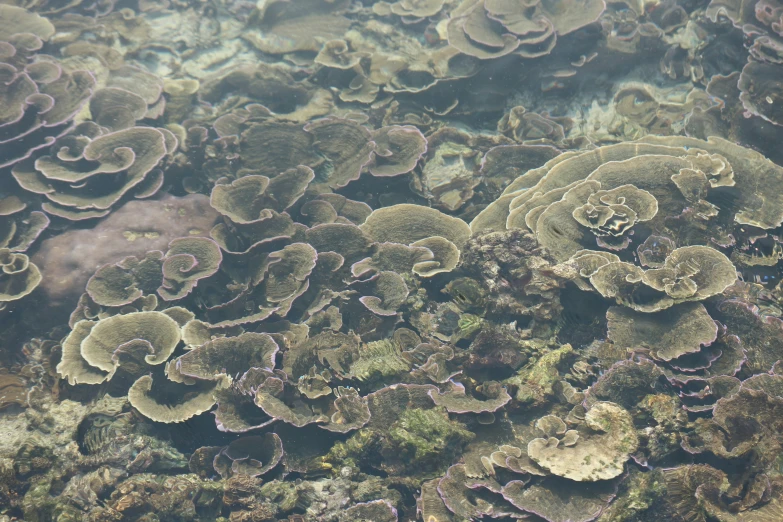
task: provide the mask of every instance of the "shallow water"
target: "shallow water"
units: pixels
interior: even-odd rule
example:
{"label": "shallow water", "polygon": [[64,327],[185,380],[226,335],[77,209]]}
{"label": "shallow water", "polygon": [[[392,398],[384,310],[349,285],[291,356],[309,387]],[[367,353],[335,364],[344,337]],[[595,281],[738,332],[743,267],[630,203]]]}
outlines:
{"label": "shallow water", "polygon": [[536,522],[783,521],[783,292],[779,284],[783,206],[783,6],[772,0],[713,1],[331,0],[0,0],[0,521],[232,521],[345,522],[530,520]]}

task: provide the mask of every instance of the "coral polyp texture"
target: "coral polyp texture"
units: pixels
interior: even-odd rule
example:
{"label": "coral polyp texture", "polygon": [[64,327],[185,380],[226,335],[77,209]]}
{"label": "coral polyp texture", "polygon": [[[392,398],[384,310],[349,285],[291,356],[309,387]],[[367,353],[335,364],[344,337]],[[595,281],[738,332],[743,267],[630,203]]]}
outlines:
{"label": "coral polyp texture", "polygon": [[605,2],[601,0],[100,0],[0,0],[0,521],[449,522],[528,520],[532,522],[783,521],[783,6],[771,0]]}

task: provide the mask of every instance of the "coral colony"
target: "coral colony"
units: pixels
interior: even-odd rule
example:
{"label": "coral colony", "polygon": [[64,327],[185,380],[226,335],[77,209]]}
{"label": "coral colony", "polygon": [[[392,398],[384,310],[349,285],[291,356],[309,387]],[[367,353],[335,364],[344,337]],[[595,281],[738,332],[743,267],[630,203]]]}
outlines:
{"label": "coral colony", "polygon": [[528,520],[534,522],[774,522],[783,520],[783,96],[783,4],[775,0],[398,0],[3,0],[0,4],[0,522],[451,522]]}

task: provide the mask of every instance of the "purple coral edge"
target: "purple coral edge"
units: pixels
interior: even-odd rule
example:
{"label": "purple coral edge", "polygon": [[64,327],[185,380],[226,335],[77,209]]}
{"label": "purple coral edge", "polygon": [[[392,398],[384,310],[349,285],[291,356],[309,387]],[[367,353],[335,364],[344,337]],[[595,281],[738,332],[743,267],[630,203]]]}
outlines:
{"label": "purple coral edge", "polygon": [[94,20],[106,16],[111,13],[114,9],[118,0],[106,0],[102,2],[95,2],[90,5],[86,7],[86,10],[93,11],[94,15]]}
{"label": "purple coral edge", "polygon": [[[242,434],[252,432],[250,431],[261,429],[271,425],[279,421],[279,419],[274,418],[270,418],[269,420],[257,425],[251,426],[247,428],[243,429],[228,429],[218,416],[218,409],[215,409],[211,412],[215,418],[216,428],[220,431],[226,433],[238,433]],[[218,400],[217,404],[219,409],[220,402]]]}
{"label": "purple coral edge", "polygon": [[739,359],[735,368],[732,368],[732,372],[729,376],[736,376],[742,369],[742,368],[748,360],[747,350],[742,347],[742,340],[736,335],[732,334],[727,336],[723,339],[723,343],[728,345],[728,339],[735,343],[742,355],[743,356]]}
{"label": "purple coral edge", "polygon": [[[26,46],[22,45],[21,47],[23,51],[32,53],[38,51],[42,49],[44,44],[44,40],[39,36],[33,33],[27,32],[21,32],[10,35],[9,40],[13,40],[15,44],[21,41],[18,37],[24,36],[28,38],[31,37],[34,41],[33,45]],[[13,43],[14,47],[16,47]]]}
{"label": "purple coral edge", "polygon": [[[449,380],[448,383],[451,389],[442,394],[437,388],[428,392],[428,394],[436,405],[445,407],[449,413],[455,413],[459,414],[468,413],[494,413],[507,404],[512,398],[505,388],[506,387],[502,387],[502,398],[499,404],[493,409],[468,409],[462,410],[456,408],[452,409],[440,398],[448,394],[461,394],[467,398],[465,386],[457,381]],[[476,398],[472,399],[482,404],[492,403],[492,399],[485,401],[480,401]]]}
{"label": "purple coral edge", "polygon": [[[220,431],[227,433],[246,433],[269,426],[277,422],[279,419],[270,416],[269,420],[257,425],[251,426],[245,429],[237,430],[228,429],[219,417],[219,410],[221,403],[218,399],[216,403],[218,407],[211,412],[215,418],[216,427]],[[262,371],[266,370],[271,374],[273,370],[267,368],[251,367],[246,371],[238,381],[238,385],[241,385],[244,380],[251,371],[256,370]],[[255,394],[256,390],[252,388],[246,388],[249,393],[241,392],[247,396],[253,398]],[[276,350],[275,355],[278,353]]]}
{"label": "purple coral edge", "polygon": [[[769,371],[753,375],[740,383],[740,387],[745,386],[748,382],[763,376],[779,377],[783,377],[783,375],[776,373],[774,369],[775,365],[777,365],[782,361],[778,360]],[[783,395],[773,395],[767,392],[761,388],[746,388],[747,389],[762,391],[771,397],[783,400]]]}
{"label": "purple coral edge", "polygon": [[735,304],[744,308],[760,319],[761,321],[770,326],[777,328],[783,336],[783,319],[774,316],[766,315],[761,315],[760,309],[757,305],[738,299],[733,298],[724,301],[718,304],[718,310],[721,311],[724,306],[728,304]]}
{"label": "purple coral edge", "polygon": [[[349,424],[337,424],[330,419],[329,423],[317,425],[321,428],[336,433],[347,433],[350,431],[364,427],[371,420],[371,412],[370,412],[367,399],[358,395],[355,389],[352,397],[359,401],[362,404],[364,412],[366,412],[366,418],[357,423],[357,422]],[[338,402],[345,402],[347,399],[345,395],[340,395],[332,402],[339,413],[339,409]]]}
{"label": "purple coral edge", "polygon": [[[42,160],[50,158],[48,156],[43,156],[35,160],[35,170],[39,172],[48,180],[59,181],[70,184],[80,183],[96,175],[107,174],[114,174],[131,169],[137,158],[136,152],[128,147],[116,147],[113,152],[120,148],[129,150],[130,154],[129,161],[124,165],[112,170],[104,170],[88,172],[82,172],[80,177],[73,179],[59,177],[48,173]],[[109,134],[94,137],[84,148],[81,157],[73,158],[77,161],[84,160],[90,162],[99,161],[102,155],[92,156],[88,156],[88,148],[96,141]],[[59,162],[64,163],[68,163],[59,158]]]}
{"label": "purple coral edge", "polygon": [[[190,266],[181,268],[174,271],[181,273],[186,273],[191,271],[199,266],[199,262],[195,255],[188,253],[181,253],[168,256],[164,259],[164,266],[163,270],[165,271],[166,262],[169,261],[169,262],[176,259],[186,259],[190,260]],[[165,278],[165,273],[164,276],[164,283],[162,286],[166,288],[170,288],[170,286],[166,285]]]}
{"label": "purple coral edge", "polygon": [[724,351],[718,349],[713,352],[707,352],[707,353],[700,351],[687,353],[677,357],[677,359],[686,355],[693,355],[702,354],[706,355],[706,361],[700,365],[689,366],[678,366],[675,364],[676,359],[668,361],[671,367],[677,370],[685,373],[694,372],[707,369],[711,367],[713,363],[721,357]]}
{"label": "purple coral edge", "polygon": [[389,385],[368,394],[364,397],[369,401],[379,395],[386,392],[403,388],[426,388],[428,391],[437,390],[436,386],[429,384],[398,383],[394,383],[396,384]]}
{"label": "purple coral edge", "polygon": [[370,145],[366,160],[362,162],[360,166],[356,170],[356,174],[351,176],[343,183],[336,183],[330,186],[335,189],[340,189],[345,187],[351,182],[359,179],[365,168],[373,162],[374,157],[374,153],[376,145],[375,141],[371,140],[367,143]]}
{"label": "purple coral edge", "polygon": [[[298,428],[313,424],[322,424],[328,422],[328,418],[322,415],[318,415],[311,411],[313,415],[307,419],[307,422],[301,423],[296,423],[283,417],[277,417],[266,410],[262,405],[258,404],[257,397],[262,388],[265,388],[268,383],[270,384],[276,380],[280,382],[284,390],[285,386],[291,384],[279,377],[273,376],[268,378],[256,388],[254,402],[264,413],[274,419]],[[281,400],[282,403],[290,410],[291,408]]]}
{"label": "purple coral edge", "polygon": [[350,270],[353,277],[359,278],[373,271],[373,268],[368,266],[360,272],[358,270],[360,269],[356,266],[362,263],[367,263],[373,259],[369,256],[357,261],[351,265]]}
{"label": "purple coral edge", "polygon": [[[483,58],[475,54],[469,53],[452,43],[452,39],[448,33],[451,31],[447,31],[447,40],[448,45],[456,49],[461,53],[482,60],[494,59],[502,57],[512,53],[520,46],[520,41],[513,33],[506,33],[501,36],[512,36],[515,40],[515,45],[511,46],[506,50],[504,45],[497,54],[492,54],[489,56]],[[453,21],[458,27],[459,31],[465,35],[465,39],[469,41],[478,41],[468,36],[467,32],[463,29],[469,13],[455,18],[450,18],[448,25],[451,25]],[[477,5],[483,6],[483,3]]]}
{"label": "purple coral edge", "polygon": [[649,363],[654,368],[662,372],[659,376],[664,374],[663,373],[653,360],[645,357],[641,357],[637,360],[633,359],[622,360],[615,363],[600,376],[590,387],[585,390],[584,399],[581,404],[584,408],[589,409],[590,405],[593,400],[591,397],[591,391],[600,383],[605,382],[614,369],[626,366],[633,364],[640,367],[645,364]]}
{"label": "purple coral edge", "polygon": [[[12,166],[31,157],[33,153],[39,150],[50,146],[54,144],[57,138],[65,134],[73,128],[73,126],[67,126],[60,134],[53,136],[46,136],[42,143],[29,148],[23,156],[12,159],[4,163],[0,163],[0,168]],[[25,137],[23,136],[17,136],[14,138]],[[36,130],[42,127],[36,127],[35,130]]]}
{"label": "purple coral edge", "polygon": [[421,159],[428,152],[428,140],[424,135],[417,127],[408,125],[402,126],[393,126],[383,127],[374,132],[400,132],[417,134],[423,144],[420,153],[413,158],[411,158],[410,167],[403,165],[403,168],[384,173],[375,171],[375,156],[385,158],[392,157],[395,153],[383,154],[375,150],[371,160],[371,165],[368,169],[369,173],[375,177],[393,177],[402,175],[410,172],[414,169]]}
{"label": "purple coral edge", "polygon": [[[92,145],[97,141],[106,139],[120,134],[134,132],[143,132],[154,131],[160,137],[160,154],[150,155],[155,160],[151,162],[149,169],[139,175],[137,180],[126,187],[126,189],[109,205],[105,208],[109,208],[113,205],[132,189],[144,181],[149,173],[153,171],[168,153],[166,150],[166,135],[159,129],[152,127],[138,126],[134,126],[129,128],[119,130],[98,136],[85,147],[83,155],[86,160],[91,161],[96,161],[100,159],[100,156],[91,157],[90,153]],[[133,162],[124,170],[131,171],[137,163],[136,159],[143,158],[149,148],[142,150],[141,154],[136,154],[135,149],[130,149],[133,156]],[[119,146],[115,148],[113,152],[119,149],[128,147]]]}
{"label": "purple coral edge", "polygon": [[266,266],[261,278],[255,284],[262,282],[265,278],[269,268],[278,263],[283,261],[284,257],[283,253],[288,249],[292,247],[304,246],[312,252],[311,264],[307,274],[299,278],[294,279],[301,283],[304,282],[310,277],[317,264],[318,258],[318,252],[308,243],[299,241],[285,246],[280,250],[269,253],[268,258],[273,259]]}
{"label": "purple coral edge", "polygon": [[[242,251],[235,251],[222,248],[226,253],[236,255],[242,255],[249,254],[253,250],[261,246],[266,245],[273,242],[282,240],[291,239],[292,235],[281,235],[272,237],[269,238],[265,238],[257,242],[252,244]],[[284,212],[283,214],[288,214]]]}
{"label": "purple coral edge", "polygon": [[[263,311],[266,314],[258,313],[236,319],[228,319],[216,322],[217,323],[208,323],[210,327],[221,328],[259,322],[266,319],[274,313],[279,310],[280,307],[271,307]],[[243,292],[226,303],[207,309],[209,310],[218,310],[226,307],[248,294]]]}
{"label": "purple coral edge", "polygon": [[[186,372],[182,368],[181,359],[191,354],[196,353],[205,346],[209,344],[214,344],[214,342],[229,339],[236,339],[242,335],[249,334],[264,335],[273,343],[275,348],[267,355],[269,365],[265,367],[252,367],[244,372],[245,374],[252,369],[263,369],[271,371],[274,369],[275,359],[280,350],[278,343],[268,333],[254,332],[245,332],[236,337],[220,337],[207,342],[189,351],[175,359],[175,366],[177,371],[183,375],[192,378],[204,381],[214,380],[215,377],[211,378]],[[218,371],[218,375],[224,373]]]}
{"label": "purple coral edge", "polygon": [[[349,283],[351,286],[365,283],[369,283],[377,280],[380,276],[381,271],[376,271],[368,270],[358,275],[353,276],[359,278],[363,275],[368,274],[368,272],[371,272],[366,279],[358,279]],[[369,257],[364,259],[370,259]],[[353,264],[352,267],[353,270]]]}
{"label": "purple coral edge", "polygon": [[[27,108],[28,108],[33,104],[30,99],[36,96],[41,96],[47,98],[50,102],[49,106],[44,113],[49,110],[54,106],[55,102],[54,98],[49,95],[42,93],[38,90],[38,86],[29,76],[26,72],[17,72],[15,76],[8,82],[4,85],[9,85],[22,77],[27,78],[30,82],[35,87],[35,91],[30,93],[25,99],[23,103],[23,107],[16,119],[8,120],[0,126],[0,130],[12,126],[20,121],[25,117]],[[28,131],[18,135],[13,135],[7,140],[0,140],[0,144],[4,144],[9,143],[13,140],[23,137],[33,132],[44,125],[42,122],[40,126],[31,127]]]}
{"label": "purple coral edge", "polygon": [[77,208],[77,210],[84,210],[84,213],[70,214],[67,211],[70,207],[59,208],[57,204],[47,201],[41,204],[41,209],[45,212],[50,215],[68,220],[74,222],[83,221],[102,218],[108,215],[112,209],[91,210],[91,207],[85,208]]}
{"label": "purple coral edge", "polygon": [[[445,494],[442,487],[442,482],[447,479],[454,481],[451,475],[453,469],[459,466],[464,466],[464,464],[458,464],[460,463],[450,466],[444,476],[438,480],[437,491],[445,507],[454,514],[458,514],[458,512],[452,505],[448,499],[448,495]],[[489,504],[491,511],[483,512],[476,510],[472,513],[472,516],[477,517],[481,517],[485,515],[495,518],[502,516],[510,515],[512,513],[499,512],[495,512],[495,507],[493,504]],[[463,482],[461,486],[470,489],[475,489],[483,486],[474,484],[472,488]],[[475,508],[477,506],[470,506]]]}
{"label": "purple coral edge", "polygon": [[[81,71],[75,71],[71,74],[82,73],[87,74],[92,80],[92,86],[88,89],[89,93],[77,104],[73,111],[61,118],[60,121],[43,123],[28,130],[28,132],[12,137],[17,140],[24,137],[41,128],[54,128],[59,126],[63,127],[60,132],[54,135],[45,137],[42,143],[32,147],[27,150],[25,155],[0,164],[0,168],[8,167],[31,157],[34,152],[47,147],[55,143],[56,139],[64,135],[75,127],[72,122],[66,123],[79,113],[88,102],[94,92],[94,88],[97,82],[92,72],[80,70]],[[48,95],[44,95],[53,99],[53,106],[56,101]],[[10,142],[8,139],[4,144]]]}
{"label": "purple coral edge", "polygon": [[557,35],[562,36],[569,34],[583,28],[584,27],[600,20],[601,16],[603,15],[607,8],[607,4],[606,0],[600,0],[602,5],[601,9],[593,19],[586,22],[581,26],[576,28],[571,31],[561,33],[557,31]]}
{"label": "purple coral edge", "polygon": [[439,479],[436,487],[438,494],[442,501],[445,507],[452,513],[457,514],[456,509],[450,504],[448,495],[445,494],[442,484],[444,480],[450,480],[454,481],[454,479],[451,475],[452,471],[455,467],[460,466],[460,464],[456,464],[449,467],[444,475]]}
{"label": "purple coral edge", "polygon": [[232,474],[236,474],[235,463],[247,460],[253,461],[262,464],[262,462],[249,455],[242,457],[232,457],[229,453],[232,445],[239,441],[241,441],[245,438],[264,438],[266,443],[271,437],[276,450],[274,456],[278,458],[273,458],[265,465],[260,466],[256,473],[247,476],[256,477],[263,475],[271,470],[279,464],[283,457],[284,451],[280,437],[275,432],[259,435],[251,435],[247,437],[240,437],[218,451],[213,459],[213,469],[224,478],[228,478],[221,473],[217,463],[221,456],[231,461],[230,469]]}
{"label": "purple coral edge", "polygon": [[[97,297],[90,289],[90,284],[98,274],[102,268],[109,266],[117,266],[122,269],[120,265],[127,257],[115,263],[108,263],[99,267],[90,277],[87,282],[85,288],[85,292],[93,302],[101,306],[103,304],[95,297]],[[107,306],[117,306],[119,307],[128,305],[137,299],[143,296],[143,292],[140,289],[135,297],[126,299],[121,302],[116,304],[106,305]],[[127,256],[131,258],[135,256]]]}
{"label": "purple coral edge", "polygon": [[[475,42],[486,47],[502,50],[506,48],[505,41],[503,45],[499,45],[483,40],[481,40],[474,35],[469,34],[464,28],[471,14],[478,9],[483,9],[485,10],[484,14],[488,19],[498,23],[508,32],[501,35],[501,38],[508,35],[514,37],[519,43],[521,35],[510,32],[504,23],[487,10],[483,2],[478,2],[475,7],[459,17],[457,18],[462,18],[460,26],[463,32],[470,41]],[[549,25],[551,26],[551,21]]]}
{"label": "purple coral edge", "polygon": [[[217,183],[211,192],[209,205],[222,216],[236,226],[243,226],[256,225],[275,218],[274,210],[270,208],[262,208],[257,219],[245,219],[233,212],[229,209],[227,210],[215,201],[216,194],[218,193],[215,189],[219,187],[230,187],[235,190],[238,186],[238,183],[244,183],[257,180],[264,185],[257,196],[264,195],[269,186],[271,179],[266,176],[255,174],[240,177],[229,183]],[[284,210],[279,215],[287,214]]]}
{"label": "purple coral edge", "polygon": [[[391,317],[398,314],[398,310],[391,310],[382,308],[384,299],[375,295],[361,296],[359,300],[363,306],[372,313],[384,317]],[[376,271],[367,279],[359,280],[349,283],[349,286],[377,281],[383,273],[389,273],[399,278],[399,280],[405,288],[406,298],[410,291],[402,278],[396,272],[382,271]],[[366,274],[369,270],[362,273]],[[375,304],[377,300],[377,305]]]}
{"label": "purple coral edge", "polygon": [[[682,381],[676,381],[682,387],[688,387],[692,385],[698,385],[702,387],[700,390],[692,392],[687,392],[682,389],[678,392],[678,396],[688,398],[698,398],[703,391],[705,387],[709,386],[709,381],[711,377],[697,376],[692,377]],[[725,377],[731,377],[730,375]]]}
{"label": "purple coral edge", "polygon": [[[719,331],[719,323],[713,320],[712,323],[713,330],[710,335],[711,339],[708,340],[700,341],[697,349],[692,351],[679,354],[670,358],[660,357],[656,351],[653,355],[654,358],[662,360],[674,366],[673,362],[677,359],[684,356],[702,353],[702,349],[709,347],[717,340]],[[719,357],[720,355],[710,360],[710,364]],[[703,305],[701,309],[704,309]]]}
{"label": "purple coral edge", "polygon": [[[743,390],[750,392],[752,394],[763,394],[770,400],[774,399],[783,402],[783,398],[771,395],[763,390],[745,387],[745,382],[744,380],[734,394],[724,396],[719,398],[712,407],[702,411],[704,412],[711,411],[711,417],[710,422],[717,424],[722,431],[726,432],[726,426],[718,422],[716,418],[718,408],[727,401],[732,400]],[[711,451],[705,444],[702,448],[691,446],[686,435],[680,442],[680,446],[683,450],[693,455]],[[726,420],[724,416],[724,422]]]}
{"label": "purple coral edge", "polygon": [[362,506],[368,506],[375,505],[381,503],[385,504],[390,510],[390,512],[395,518],[395,519],[399,520],[398,512],[394,506],[388,501],[383,499],[376,500],[354,504],[353,506],[349,507],[346,511]]}
{"label": "purple coral edge", "polygon": [[[395,310],[389,310],[381,308],[382,304],[382,299],[376,296],[363,296],[358,299],[364,307],[373,314],[384,317],[391,317],[397,315],[398,312]],[[377,302],[377,306],[373,303]]]}
{"label": "purple coral edge", "polygon": [[[158,355],[155,348],[149,340],[138,337],[136,337],[120,344],[113,350],[111,357],[112,362],[115,364],[115,368],[111,371],[107,371],[109,379],[118,368],[120,364],[119,356],[125,351],[124,349],[129,346],[138,343],[143,343],[147,348],[147,354],[145,358]],[[100,371],[104,371],[99,368],[95,367]]]}
{"label": "purple coral edge", "polygon": [[[140,95],[122,87],[106,86],[97,90],[94,95],[90,100],[90,107],[94,122],[105,121],[100,118],[99,110],[100,106],[95,106],[107,96],[114,95],[115,98],[121,96],[126,98],[123,106],[127,109],[129,108],[128,97],[137,98],[144,105],[144,109],[131,114],[133,118],[134,123],[140,120],[144,119],[150,107],[144,98]],[[116,123],[116,117],[111,120]],[[120,127],[114,131],[122,130]],[[109,125],[103,125],[105,128]],[[112,93],[119,93],[115,95]]]}
{"label": "purple coral edge", "polygon": [[522,148],[527,148],[550,149],[559,155],[560,149],[548,144],[535,144],[513,143],[511,144],[507,144],[497,145],[488,149],[486,153],[483,155],[479,165],[478,175],[484,177],[487,175],[485,170],[488,156],[495,151],[500,151],[505,149]]}
{"label": "purple coral edge", "polygon": [[[161,153],[156,157],[150,154],[150,158],[155,158],[154,161],[150,161],[149,167],[145,172],[139,171],[131,176],[127,176],[134,181],[127,184],[123,184],[123,188],[120,192],[116,193],[114,199],[101,206],[92,203],[81,207],[78,205],[73,205],[61,203],[53,199],[53,194],[58,194],[49,190],[41,193],[50,199],[52,204],[58,205],[79,210],[87,210],[94,209],[98,211],[107,211],[134,188],[146,180],[147,176],[160,162],[166,156],[165,143],[165,135],[158,128],[135,126],[99,136],[94,139],[85,147],[84,158],[88,160],[99,160],[100,156],[92,158],[87,154],[89,146],[101,139],[117,134],[140,130],[145,132],[150,131],[154,131],[160,137],[161,149]],[[134,159],[128,167],[122,170],[129,171],[133,169],[136,164],[137,157],[135,150],[129,149]],[[128,147],[115,147],[114,151],[121,149],[128,149]],[[51,214],[58,215],[55,210]],[[16,177],[16,175],[12,170],[12,174]],[[89,216],[92,217],[103,217],[101,216]],[[16,178],[18,182],[20,178]],[[141,157],[143,157],[143,150]]]}
{"label": "purple coral edge", "polygon": [[154,176],[154,183],[144,190],[138,192],[133,196],[137,199],[146,199],[154,196],[162,189],[165,179],[164,172],[155,166],[144,178],[148,180],[147,176]]}
{"label": "purple coral edge", "polygon": [[428,370],[434,367],[440,367],[441,362],[436,359],[441,356],[444,356],[443,363],[445,368],[445,362],[454,359],[454,353],[452,349],[447,346],[445,348],[450,351],[450,355],[444,350],[435,352],[430,355],[424,363],[417,365],[411,373],[420,372],[424,373],[433,383],[441,384],[445,383],[462,374],[462,370],[455,371],[440,380],[433,377]]}
{"label": "purple coral edge", "polygon": [[[404,245],[400,243],[388,242],[376,242],[371,245],[374,253],[370,256],[361,259],[353,263],[350,268],[352,276],[356,278],[360,278],[370,273],[370,276],[380,271],[371,266],[365,267],[367,268],[360,272],[357,266],[361,263],[367,264],[372,261],[373,256],[377,254],[381,247],[385,245],[405,246],[411,250],[416,250],[421,249],[426,257],[417,261],[417,263],[434,260],[434,255],[430,249],[422,246],[416,246]],[[426,256],[427,252],[430,255]]]}
{"label": "purple coral edge", "polygon": [[[598,510],[595,514],[587,515],[591,518],[582,518],[575,520],[571,519],[564,521],[556,521],[550,518],[546,517],[543,513],[530,509],[523,508],[514,503],[502,490],[501,493],[502,497],[517,508],[525,512],[531,513],[544,519],[550,522],[590,522],[598,518],[611,503],[617,495],[621,482],[627,477],[627,473],[619,479],[615,481],[613,491],[608,498]],[[510,482],[504,486],[504,490],[509,484],[516,483],[520,483],[525,484],[521,481],[516,480]]]}
{"label": "purple coral edge", "polygon": [[[368,140],[367,143],[369,146],[366,159],[360,164],[356,170],[355,174],[352,175],[342,183],[326,183],[330,186],[335,189],[343,188],[353,181],[358,180],[367,165],[369,165],[373,160],[376,149],[376,143],[372,138],[372,134],[364,125],[356,124],[360,127],[367,133]],[[325,117],[306,123],[303,127],[303,132],[310,133],[313,128],[333,122],[346,121],[356,122],[350,120],[334,117]]]}
{"label": "purple coral edge", "polygon": [[[133,65],[127,63],[120,68],[125,68],[140,72],[144,74],[149,75],[160,81],[156,83],[156,88],[157,94],[152,102],[148,102],[145,100],[145,105],[151,105],[156,103],[160,99],[162,95],[164,90],[164,86],[162,80],[158,77],[151,73],[147,70],[143,68]],[[106,87],[112,88],[116,88],[124,90],[128,90],[123,88],[112,86],[114,85],[109,85]],[[127,91],[140,97],[140,95],[131,91]]]}
{"label": "purple coral edge", "polygon": [[25,252],[41,235],[49,226],[51,223],[49,216],[45,212],[37,211],[32,211],[29,216],[28,220],[35,215],[39,215],[43,217],[45,221],[43,225],[37,231],[34,236],[29,239],[25,246],[23,250],[13,249],[11,250],[14,251]]}
{"label": "purple coral edge", "polygon": [[17,51],[15,47],[11,43],[3,41],[0,41],[0,54],[4,48],[6,52],[0,55],[0,59],[6,60],[15,56]]}
{"label": "purple coral edge", "polygon": [[[183,237],[173,239],[168,246],[169,250],[162,259],[163,261],[161,269],[163,278],[162,284],[157,290],[158,295],[166,301],[170,301],[180,299],[192,292],[200,280],[210,277],[219,271],[223,258],[222,251],[219,246],[213,239],[204,237]],[[200,264],[199,260],[193,255],[188,253],[175,254],[169,257],[169,253],[175,245],[184,241],[207,241],[213,244],[218,257],[214,269],[203,273],[198,277],[187,281],[183,283],[183,287],[184,293],[180,292],[169,295],[161,292],[175,288],[167,281],[167,261],[184,256],[189,256],[192,260],[191,266],[186,269],[179,269],[179,273],[187,273],[197,268]]]}
{"label": "purple coral edge", "polygon": [[[248,119],[232,113],[228,113],[219,117],[213,122],[212,127],[219,139],[231,137],[238,137],[238,134],[230,134],[226,132],[221,132],[224,123],[228,126],[235,124],[237,127],[246,121]],[[228,129],[223,128],[224,131]]]}

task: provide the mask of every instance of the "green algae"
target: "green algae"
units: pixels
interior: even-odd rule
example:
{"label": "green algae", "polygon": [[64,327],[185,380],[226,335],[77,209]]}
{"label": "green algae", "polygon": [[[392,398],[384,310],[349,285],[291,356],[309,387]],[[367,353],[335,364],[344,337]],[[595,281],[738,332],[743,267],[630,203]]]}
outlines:
{"label": "green algae", "polygon": [[514,376],[503,382],[507,384],[515,385],[517,390],[514,398],[521,403],[533,406],[543,405],[553,393],[555,384],[561,380],[560,373],[560,368],[566,365],[575,354],[574,348],[568,343],[556,349],[550,350],[543,349],[541,355],[535,360],[522,369]]}
{"label": "green algae", "polygon": [[434,469],[438,467],[442,467],[444,462],[448,462],[466,443],[475,438],[474,434],[466,429],[461,423],[451,420],[438,409],[411,409],[403,412],[399,420],[390,427],[388,437],[391,452],[398,452],[398,458],[414,462],[424,470]]}
{"label": "green algae", "polygon": [[465,428],[462,423],[449,419],[446,413],[437,408],[427,409],[414,408],[403,411],[399,419],[386,430],[382,431],[368,428],[363,428],[343,442],[338,442],[333,446],[324,460],[336,472],[345,467],[383,466],[403,474],[442,472],[467,443],[475,438],[475,434]]}

